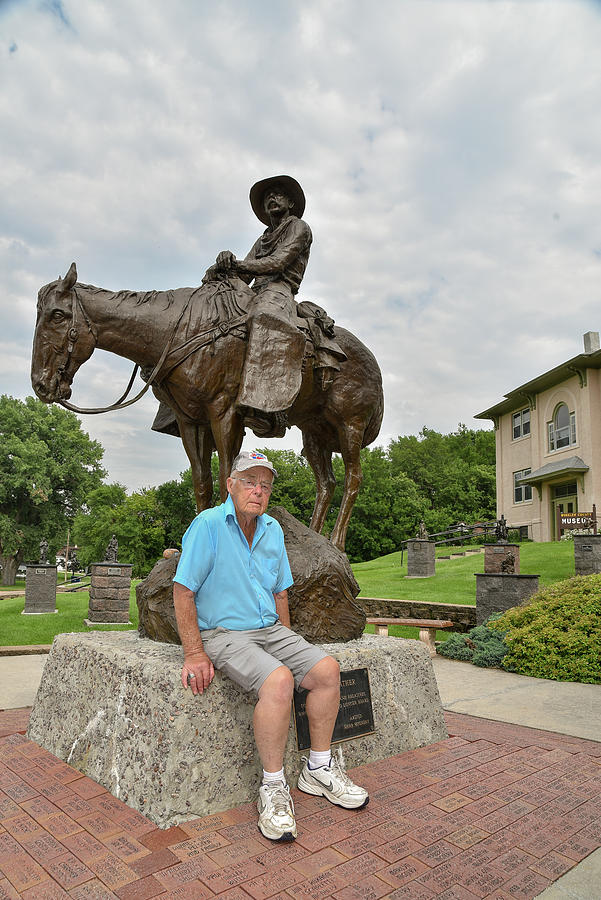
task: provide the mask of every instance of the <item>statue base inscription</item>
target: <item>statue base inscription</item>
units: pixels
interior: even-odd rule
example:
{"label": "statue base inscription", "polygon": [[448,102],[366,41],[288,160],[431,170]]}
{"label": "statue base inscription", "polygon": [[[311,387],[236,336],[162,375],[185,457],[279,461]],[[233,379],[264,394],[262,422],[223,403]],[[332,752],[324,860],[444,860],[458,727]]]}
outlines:
{"label": "statue base inscription", "polygon": [[57,565],[39,564],[26,565],[25,604],[23,615],[36,615],[52,613],[56,613],[57,573]]}
{"label": "statue base inscription", "polygon": [[[164,828],[196,817],[220,811],[256,798],[262,769],[253,739],[252,720],[255,698],[219,673],[203,696],[195,697],[180,682],[182,647],[151,641],[132,631],[58,635],[53,644],[31,714],[28,736]],[[349,768],[439,741],[447,736],[439,693],[427,648],[416,641],[365,636],[344,644],[321,645],[340,662],[342,670],[369,669],[375,732],[341,744]],[[285,758],[287,778],[294,784],[301,766],[301,752],[296,750],[295,724],[291,721]]]}

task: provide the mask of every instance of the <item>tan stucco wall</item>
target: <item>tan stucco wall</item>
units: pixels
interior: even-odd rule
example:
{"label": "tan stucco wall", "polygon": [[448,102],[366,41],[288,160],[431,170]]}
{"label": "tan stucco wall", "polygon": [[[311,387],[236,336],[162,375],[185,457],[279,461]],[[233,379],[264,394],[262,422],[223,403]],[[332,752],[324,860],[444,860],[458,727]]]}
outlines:
{"label": "tan stucco wall", "polygon": [[[540,542],[553,539],[553,524],[551,520],[551,486],[569,481],[576,481],[578,485],[578,510],[587,511],[601,500],[601,463],[599,457],[601,450],[601,385],[600,370],[587,369],[587,385],[581,387],[577,374],[536,396],[536,408],[531,410],[531,434],[512,441],[512,414],[528,406],[526,399],[510,413],[501,416],[496,433],[497,477],[497,514],[503,514],[511,525],[530,525],[530,537]],[[541,499],[534,485],[532,500],[514,504],[513,489],[513,472],[529,468],[533,471],[556,460],[567,459],[578,455],[590,468],[583,477],[560,476],[542,484]],[[547,424],[552,418],[557,405],[564,401],[571,412],[576,413],[576,443],[559,451],[549,452],[547,444]]]}

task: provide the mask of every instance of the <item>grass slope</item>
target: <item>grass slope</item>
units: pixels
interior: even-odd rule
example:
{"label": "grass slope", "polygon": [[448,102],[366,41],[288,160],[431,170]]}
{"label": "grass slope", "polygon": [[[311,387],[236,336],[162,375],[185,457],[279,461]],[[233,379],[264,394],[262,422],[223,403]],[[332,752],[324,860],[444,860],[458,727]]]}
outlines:
{"label": "grass slope", "polygon": [[[474,574],[484,572],[484,554],[475,554],[451,560],[437,560],[435,577],[423,579],[407,578],[407,557],[405,553],[402,567],[400,551],[366,562],[354,564],[352,568],[361,589],[359,596],[445,603],[475,605],[476,584]],[[520,574],[539,574],[541,588],[574,575],[574,551],[572,542],[553,542],[549,543],[525,543],[520,545]],[[417,637],[418,629],[393,626],[390,631],[400,637]],[[438,631],[436,640],[446,640],[451,632]],[[437,549],[437,557],[454,551],[447,549]],[[369,630],[373,632],[373,626],[368,626]]]}

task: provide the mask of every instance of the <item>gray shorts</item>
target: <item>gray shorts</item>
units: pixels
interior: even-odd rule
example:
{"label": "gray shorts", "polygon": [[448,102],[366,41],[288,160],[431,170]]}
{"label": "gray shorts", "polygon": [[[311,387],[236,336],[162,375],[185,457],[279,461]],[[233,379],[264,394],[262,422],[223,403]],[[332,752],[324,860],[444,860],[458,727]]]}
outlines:
{"label": "gray shorts", "polygon": [[277,624],[261,629],[241,631],[229,630],[221,627],[201,632],[204,648],[215,667],[241,686],[244,690],[258,692],[265,679],[277,668],[283,664],[293,673],[296,687],[299,687],[305,676],[316,663],[328,656],[325,652],[285,626]]}

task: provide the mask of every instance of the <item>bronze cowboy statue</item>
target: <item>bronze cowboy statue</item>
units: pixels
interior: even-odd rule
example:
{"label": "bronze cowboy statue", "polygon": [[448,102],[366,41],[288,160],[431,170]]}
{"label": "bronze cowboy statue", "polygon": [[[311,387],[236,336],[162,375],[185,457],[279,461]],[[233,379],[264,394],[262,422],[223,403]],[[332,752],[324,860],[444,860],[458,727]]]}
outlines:
{"label": "bronze cowboy statue", "polygon": [[[152,429],[181,437],[191,468],[198,511],[210,506],[214,495],[210,456],[217,450],[221,500],[225,500],[231,466],[241,447],[246,425],[261,437],[282,436],[289,424],[302,430],[304,454],[315,475],[317,492],[310,526],[320,533],[335,489],[332,453],[341,453],[345,469],[344,491],[330,541],[343,550],[349,519],[362,480],[360,451],[377,438],[383,415],[382,375],[373,354],[353,334],[335,325],[322,308],[308,300],[297,304],[295,299],[307,265],[312,235],[303,218],[305,198],[299,183],[284,175],[259,181],[250,192],[252,208],[267,228],[242,261],[230,251],[221,251],[199,286],[165,291],[112,291],[79,282],[74,262],[65,276],[40,288],[32,358],[31,381],[38,397],[46,402],[57,402],[78,413],[100,413],[129,406],[151,388],[161,404]],[[120,398],[108,407],[86,410],[69,403],[74,375],[97,347],[130,359],[136,365],[128,386]],[[134,398],[127,399],[139,368],[145,385]]]}
{"label": "bronze cowboy statue", "polygon": [[[319,306],[308,301],[297,305],[295,300],[308,262],[312,238],[310,227],[302,218],[305,207],[305,196],[299,183],[286,174],[257,181],[250,190],[251,207],[260,221],[268,226],[242,261],[229,250],[221,251],[202,279],[204,285],[235,276],[246,284],[252,283],[250,299],[245,301],[243,292],[238,291],[237,303],[247,309],[248,344],[236,406],[244,424],[260,437],[283,437],[289,424],[287,413],[300,392],[307,337],[313,342],[313,362],[323,389],[327,388],[346,355],[334,338],[333,322]],[[162,404],[152,428],[163,433],[175,433],[175,418],[170,408]]]}

